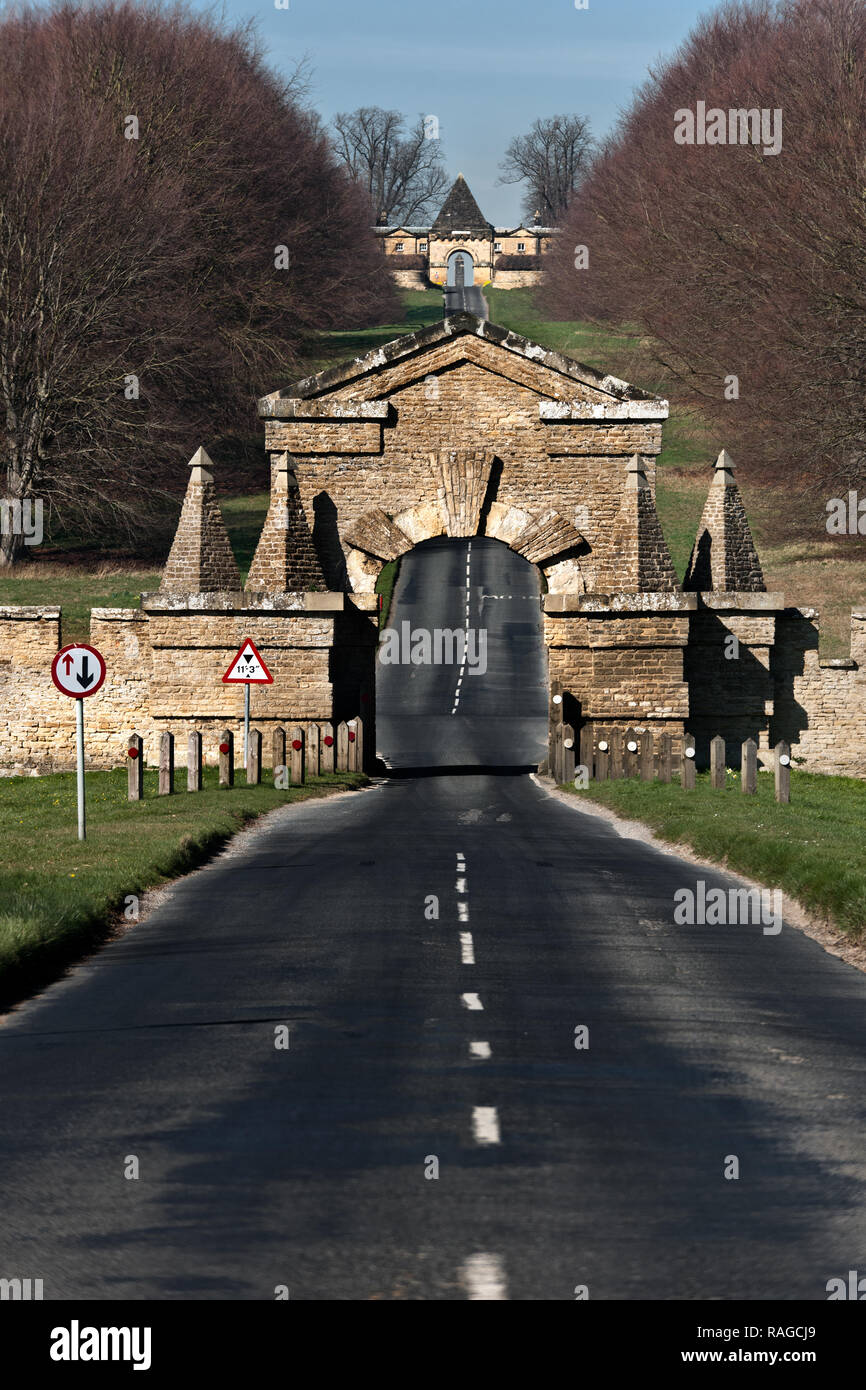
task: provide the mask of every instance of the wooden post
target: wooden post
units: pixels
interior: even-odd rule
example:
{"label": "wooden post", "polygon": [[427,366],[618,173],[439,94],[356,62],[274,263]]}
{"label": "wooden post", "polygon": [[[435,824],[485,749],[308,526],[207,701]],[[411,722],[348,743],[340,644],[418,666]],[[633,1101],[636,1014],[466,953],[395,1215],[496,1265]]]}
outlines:
{"label": "wooden post", "polygon": [[652,732],[647,730],[640,735],[639,742],[639,767],[641,780],[652,781],[655,775],[654,760],[654,741]]}
{"label": "wooden post", "polygon": [[349,726],[346,720],[337,727],[337,771],[348,771],[350,764]]}
{"label": "wooden post", "polygon": [[757,745],[751,737],[742,744],[741,753],[741,792],[752,794],[757,793]]}
{"label": "wooden post", "polygon": [[681,788],[689,790],[693,790],[696,786],[695,740],[693,735],[685,734],[683,740],[683,750],[681,763],[680,780]]}
{"label": "wooden post", "polygon": [[312,776],[319,776],[321,769],[321,732],[318,723],[311,723],[306,726],[306,772]]}
{"label": "wooden post", "polygon": [[282,727],[278,727],[273,730],[272,737],[272,774],[276,780],[278,769],[286,766],[286,732]]}
{"label": "wooden post", "polygon": [[347,735],[349,744],[348,753],[348,771],[359,772],[363,770],[363,720],[359,717],[349,722]]}
{"label": "wooden post", "polygon": [[169,732],[163,732],[160,737],[159,778],[159,795],[165,795],[174,794],[174,735]]}
{"label": "wooden post", "polygon": [[594,739],[592,726],[587,723],[582,726],[580,733],[580,762],[587,770],[588,778],[592,781],[594,774]]}
{"label": "wooden post", "polygon": [[575,740],[574,731],[571,725],[562,723],[562,742],[561,765],[562,782],[566,784],[574,782],[575,773]]}
{"label": "wooden post", "polygon": [[144,770],[143,739],[136,733],[130,733],[127,739],[128,800],[142,800],[144,796]]}
{"label": "wooden post", "polygon": [[202,752],[203,742],[201,732],[191,732],[188,738],[187,761],[187,792],[202,791],[203,783]]}
{"label": "wooden post", "polygon": [[248,744],[248,754],[246,776],[247,785],[260,785],[261,781],[262,746],[262,735],[260,730],[250,730]]}
{"label": "wooden post", "polygon": [[624,775],[628,778],[637,777],[639,768],[639,762],[638,758],[639,744],[637,735],[633,728],[629,728],[625,735],[625,745],[623,757]]}
{"label": "wooden post", "polygon": [[774,751],[775,755],[775,798],[778,803],[790,804],[790,746],[786,741],[781,741],[776,744]]}
{"label": "wooden post", "polygon": [[326,722],[321,725],[321,774],[334,774],[336,766],[336,746],[333,725]]}
{"label": "wooden post", "polygon": [[613,781],[623,778],[623,738],[622,731],[617,728],[609,732],[608,739],[610,746],[610,777]]}
{"label": "wooden post", "polygon": [[294,786],[304,785],[306,768],[305,753],[305,731],[301,726],[290,729],[290,784]]}
{"label": "wooden post", "polygon": [[599,730],[597,749],[595,757],[595,780],[604,781],[609,779],[610,771],[610,749],[609,734],[607,730]]}
{"label": "wooden post", "polygon": [[562,685],[560,681],[553,681],[550,686],[548,760],[547,772],[555,782],[560,783],[561,761],[561,731],[563,702]]}
{"label": "wooden post", "polygon": [[219,786],[234,787],[234,734],[229,730],[225,730],[220,737],[219,752]]}
{"label": "wooden post", "polygon": [[550,727],[550,775],[554,781],[558,785],[564,781],[563,768],[563,749],[564,726],[561,720],[553,720]]}
{"label": "wooden post", "polygon": [[672,742],[670,733],[662,733],[658,740],[658,776],[660,781],[669,784],[672,780]]}
{"label": "wooden post", "polygon": [[710,746],[710,756],[711,788],[716,789],[726,789],[726,748],[725,741],[721,736],[717,736],[712,739]]}

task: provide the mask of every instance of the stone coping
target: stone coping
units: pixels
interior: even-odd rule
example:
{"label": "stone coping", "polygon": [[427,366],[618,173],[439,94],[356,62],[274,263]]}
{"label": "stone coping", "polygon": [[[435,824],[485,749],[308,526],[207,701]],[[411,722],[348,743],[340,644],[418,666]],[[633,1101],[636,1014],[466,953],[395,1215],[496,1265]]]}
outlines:
{"label": "stone coping", "polygon": [[[621,420],[638,421],[667,420],[669,413],[669,402],[661,398],[653,400],[637,401],[614,401],[610,403],[543,401],[539,403],[539,416],[542,421],[551,423],[576,420]],[[616,379],[605,377],[605,383]]]}
{"label": "stone coping", "polygon": [[176,612],[233,612],[251,615],[283,611],[297,613],[331,613],[344,611],[346,594],[339,592],[292,592],[288,593],[244,591],[225,591],[195,594],[175,593],[157,591],[141,594],[142,609],[147,612],[171,613]]}
{"label": "stone coping", "polygon": [[858,663],[854,660],[850,658],[829,658],[827,659],[820,659],[818,664],[820,668],[827,669],[858,669]]}
{"label": "stone coping", "polygon": [[697,595],[678,592],[659,591],[661,592],[599,594],[563,594],[552,592],[543,596],[543,611],[551,615],[599,613],[643,613],[676,612],[689,613],[698,609]]}
{"label": "stone coping", "polygon": [[785,609],[785,597],[783,592],[711,591],[700,591],[698,595],[702,607],[718,611],[780,611]]}
{"label": "stone coping", "polygon": [[279,400],[276,408],[270,413],[281,418],[305,420],[342,421],[387,420],[391,411],[390,402],[380,400],[365,402],[343,402],[326,399],[306,400],[297,397]]}
{"label": "stone coping", "polygon": [[45,606],[25,605],[5,606],[0,606],[0,619],[13,620],[60,619],[61,614],[60,606]]}

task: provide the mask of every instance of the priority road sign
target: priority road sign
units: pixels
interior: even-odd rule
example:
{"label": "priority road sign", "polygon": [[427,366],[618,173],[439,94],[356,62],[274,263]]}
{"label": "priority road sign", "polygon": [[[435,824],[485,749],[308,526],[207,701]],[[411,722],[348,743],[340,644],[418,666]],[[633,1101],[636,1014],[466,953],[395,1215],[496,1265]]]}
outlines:
{"label": "priority road sign", "polygon": [[53,659],[51,671],[53,683],[63,694],[76,699],[76,751],[78,838],[83,841],[86,837],[83,700],[100,689],[106,679],[106,663],[99,651],[86,644],[70,644],[59,651]]}
{"label": "priority road sign", "polygon": [[52,679],[56,687],[68,697],[81,699],[94,694],[100,689],[106,678],[106,664],[101,654],[94,648],[86,644],[71,644],[60,650],[54,658],[52,665]]}
{"label": "priority road sign", "polygon": [[246,639],[222,679],[223,683],[266,684],[273,684],[273,678],[252,640]]}

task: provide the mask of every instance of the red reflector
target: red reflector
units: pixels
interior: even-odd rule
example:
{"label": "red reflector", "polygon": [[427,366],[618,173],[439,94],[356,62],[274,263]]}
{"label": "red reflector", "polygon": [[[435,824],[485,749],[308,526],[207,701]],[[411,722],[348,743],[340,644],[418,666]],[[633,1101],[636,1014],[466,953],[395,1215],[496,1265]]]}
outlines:
{"label": "red reflector", "polygon": [[292,748],[296,751],[300,751],[302,747],[302,742],[296,739],[292,741]]}
{"label": "red reflector", "polygon": [[222,754],[228,754],[229,750],[229,743],[220,743],[219,748],[219,752]]}
{"label": "red reflector", "polygon": [[325,745],[329,747],[333,746],[334,741],[332,736],[325,736],[324,741]]}
{"label": "red reflector", "polygon": [[356,739],[356,734],[350,731],[348,734],[348,738],[349,742],[354,742]]}
{"label": "red reflector", "polygon": [[137,759],[139,755],[137,748],[128,748],[128,756],[133,759]]}

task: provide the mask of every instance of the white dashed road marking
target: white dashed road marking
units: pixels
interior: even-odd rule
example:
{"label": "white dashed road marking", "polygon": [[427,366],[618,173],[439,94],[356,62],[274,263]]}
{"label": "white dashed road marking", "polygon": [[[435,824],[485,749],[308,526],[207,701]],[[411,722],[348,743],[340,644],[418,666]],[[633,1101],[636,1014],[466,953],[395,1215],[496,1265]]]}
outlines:
{"label": "white dashed road marking", "polygon": [[463,902],[458,902],[458,921],[465,922],[469,920],[469,908],[467,903]]}
{"label": "white dashed road marking", "polygon": [[471,932],[460,932],[459,935],[461,947],[461,963],[465,965],[474,965],[475,963],[473,938]]}
{"label": "white dashed road marking", "polygon": [[470,540],[467,547],[466,570],[466,589],[465,624],[467,631],[460,670],[456,688],[454,701],[451,711],[452,716],[458,711],[465,670],[470,608],[471,591],[470,583],[471,549],[472,544]]}
{"label": "white dashed road marking", "polygon": [[501,1143],[498,1114],[495,1107],[474,1107],[472,1114],[473,1132],[475,1140],[479,1145],[496,1144]]}
{"label": "white dashed road marking", "polygon": [[477,993],[470,992],[461,994],[461,1001],[468,1010],[483,1010],[483,1006]]}
{"label": "white dashed road marking", "polygon": [[460,1269],[460,1281],[467,1288],[469,1301],[507,1301],[507,1288],[502,1259],[497,1255],[484,1252],[480,1252],[469,1257]]}
{"label": "white dashed road marking", "polygon": [[470,1041],[469,1046],[470,1055],[474,1057],[488,1059],[491,1055],[491,1048],[489,1042],[485,1041]]}

